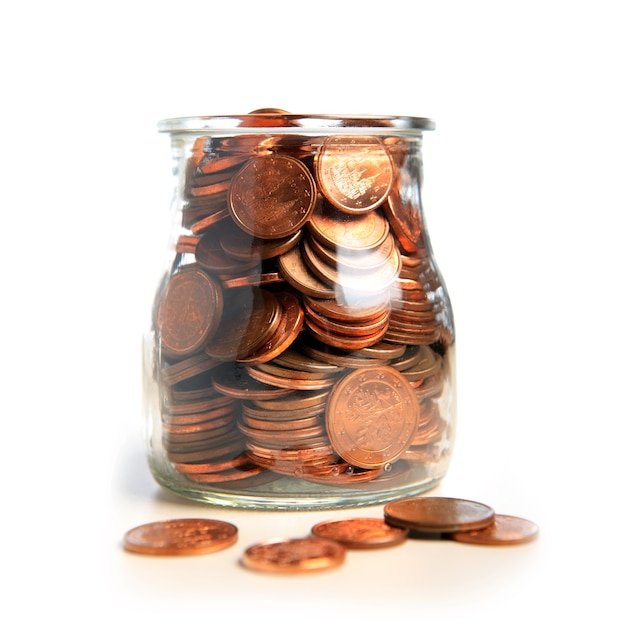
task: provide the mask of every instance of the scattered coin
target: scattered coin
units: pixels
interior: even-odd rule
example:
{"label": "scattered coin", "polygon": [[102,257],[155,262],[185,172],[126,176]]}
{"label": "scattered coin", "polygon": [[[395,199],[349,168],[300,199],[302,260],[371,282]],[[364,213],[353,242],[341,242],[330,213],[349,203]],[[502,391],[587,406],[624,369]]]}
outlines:
{"label": "scattered coin", "polygon": [[481,503],[457,498],[441,497],[428,497],[418,496],[398,500],[387,503],[384,508],[384,518],[389,524],[422,532],[443,533],[452,533],[462,531],[478,530],[490,525],[494,521],[495,513],[491,507]]}
{"label": "scattered coin", "polygon": [[350,549],[368,549],[394,546],[404,542],[408,535],[408,529],[404,529],[387,524],[383,519],[361,517],[357,518],[344,519],[321,522],[313,526],[312,531],[313,535],[326,539],[337,541]]}
{"label": "scattered coin", "polygon": [[326,570],[340,566],[345,561],[346,548],[337,542],[319,538],[301,538],[299,539],[276,539],[255,544],[245,550],[242,559],[243,565],[250,569],[265,572],[290,574]]}
{"label": "scattered coin", "polygon": [[236,543],[238,536],[238,530],[236,526],[224,521],[210,519],[188,518],[183,518],[149,523],[133,528],[125,534],[123,543],[125,550],[151,555],[193,555],[209,553],[224,549]]}
{"label": "scattered coin", "polygon": [[459,542],[483,545],[503,546],[527,543],[534,540],[538,536],[539,528],[535,523],[529,520],[513,516],[500,514],[496,514],[493,523],[484,528],[476,530],[461,532],[456,532],[449,535],[449,538]]}

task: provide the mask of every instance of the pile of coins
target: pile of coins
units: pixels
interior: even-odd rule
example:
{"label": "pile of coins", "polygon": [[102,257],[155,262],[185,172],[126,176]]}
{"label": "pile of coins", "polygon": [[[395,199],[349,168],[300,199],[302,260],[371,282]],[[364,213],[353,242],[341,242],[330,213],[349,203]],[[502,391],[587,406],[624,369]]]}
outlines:
{"label": "pile of coins", "polygon": [[451,312],[422,226],[417,183],[421,162],[410,145],[393,137],[336,134],[324,138],[285,133],[276,135],[243,134],[225,137],[197,137],[188,156],[173,267],[158,296],[154,314],[158,348],[156,377],[161,393],[162,445],[169,463],[190,482],[226,488],[247,488],[287,476],[334,486],[401,482],[414,463],[436,463],[448,454],[451,426],[438,401],[450,383],[446,359],[454,339]]}
{"label": "pile of coins", "polygon": [[[346,550],[361,550],[385,548],[400,545],[410,537],[434,537],[478,545],[507,546],[528,543],[537,538],[539,530],[535,522],[515,516],[496,514],[492,508],[482,503],[457,498],[437,497],[411,497],[390,502],[384,507],[384,518],[362,517],[334,519],[314,524],[308,537],[276,539],[255,543],[246,549],[241,560],[243,565],[257,571],[280,573],[298,573],[335,568],[345,562]],[[146,524],[129,530],[124,537],[124,546],[127,551],[160,555],[185,555],[212,552],[230,547],[237,541],[237,528],[226,521],[191,518]]]}

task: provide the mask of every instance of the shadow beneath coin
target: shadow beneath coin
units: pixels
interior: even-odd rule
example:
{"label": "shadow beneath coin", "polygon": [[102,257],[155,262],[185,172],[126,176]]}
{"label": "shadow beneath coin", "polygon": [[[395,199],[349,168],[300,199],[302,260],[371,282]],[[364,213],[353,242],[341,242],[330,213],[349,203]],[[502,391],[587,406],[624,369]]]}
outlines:
{"label": "shadow beneath coin", "polygon": [[408,539],[422,540],[433,541],[440,541],[447,538],[443,533],[428,532],[413,530],[409,530]]}

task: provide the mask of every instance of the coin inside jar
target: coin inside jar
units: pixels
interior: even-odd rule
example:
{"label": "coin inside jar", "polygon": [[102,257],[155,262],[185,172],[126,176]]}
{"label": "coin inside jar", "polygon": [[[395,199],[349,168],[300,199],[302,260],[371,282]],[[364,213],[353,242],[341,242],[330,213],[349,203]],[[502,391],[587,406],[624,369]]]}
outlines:
{"label": "coin inside jar", "polygon": [[329,438],[337,452],[344,460],[361,468],[379,468],[398,459],[409,446],[418,426],[419,406],[415,393],[399,371],[387,366],[381,366],[354,370],[342,378],[332,389],[327,403],[326,424]]}
{"label": "coin inside jar", "polygon": [[393,168],[391,160],[384,145],[378,138],[369,136],[357,136],[339,135],[328,137],[324,142],[315,160],[315,171],[317,180],[324,195],[339,210],[349,213],[361,213],[371,211],[383,203],[389,192],[393,178]]}
{"label": "coin inside jar", "polygon": [[316,201],[316,190],[314,180],[306,167],[298,160],[292,157],[271,155],[251,159],[233,178],[229,194],[229,209],[234,220],[245,232],[262,239],[273,239],[287,237],[300,230],[307,221]]}
{"label": "coin inside jar", "polygon": [[166,355],[175,358],[181,358],[199,352],[207,341],[213,337],[221,320],[223,303],[221,287],[213,278],[196,266],[188,266],[171,277],[159,305],[157,315],[157,325],[160,330],[162,350]]}
{"label": "coin inside jar", "polygon": [[410,497],[387,503],[384,508],[384,517],[388,524],[423,532],[444,533],[476,530],[487,527],[494,521],[495,511],[487,505],[477,502],[457,498],[441,497]]}

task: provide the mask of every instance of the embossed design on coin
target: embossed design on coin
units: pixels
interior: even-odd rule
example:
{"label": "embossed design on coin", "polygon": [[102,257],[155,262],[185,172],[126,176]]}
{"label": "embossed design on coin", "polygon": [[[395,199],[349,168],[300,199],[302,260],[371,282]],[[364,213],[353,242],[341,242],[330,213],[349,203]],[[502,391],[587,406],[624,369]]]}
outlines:
{"label": "embossed design on coin", "polygon": [[248,568],[260,571],[278,573],[299,573],[323,570],[337,567],[345,561],[346,548],[337,542],[319,538],[303,538],[301,539],[280,539],[263,542],[253,545],[246,550],[242,558],[242,563]]}
{"label": "embossed design on coin", "polygon": [[171,556],[204,554],[224,549],[236,543],[238,535],[237,527],[225,521],[208,519],[182,518],[144,524],[130,530],[125,534],[123,544],[125,549],[129,551],[152,555],[167,555]]}
{"label": "embossed design on coin", "polygon": [[271,156],[252,158],[233,178],[229,194],[229,206],[233,219],[245,232],[262,239],[275,239],[289,236],[301,229],[307,221],[316,201],[316,187],[312,176],[301,162],[291,156]]}
{"label": "embossed design on coin", "polygon": [[383,519],[375,518],[351,518],[321,522],[313,526],[312,534],[318,537],[336,541],[350,549],[369,549],[396,546],[406,540],[409,530],[388,525]]}
{"label": "embossed design on coin", "polygon": [[326,409],[326,426],[332,445],[344,460],[362,468],[378,468],[399,458],[410,444],[418,425],[419,405],[414,391],[399,371],[387,366],[354,370],[342,378],[331,391]]}
{"label": "embossed design on coin", "polygon": [[486,527],[481,529],[463,532],[450,533],[449,537],[455,541],[472,544],[501,546],[521,544],[533,541],[537,536],[539,532],[538,526],[532,521],[517,517],[508,515],[496,514],[493,523]]}
{"label": "embossed design on coin", "polygon": [[328,137],[316,157],[315,166],[316,177],[324,195],[336,208],[349,213],[361,213],[370,211],[382,204],[389,192],[393,178],[393,165],[384,145],[376,137],[354,136],[341,136]]}
{"label": "embossed design on coin", "polygon": [[477,502],[457,498],[441,497],[410,497],[388,503],[384,508],[384,517],[389,524],[424,532],[447,533],[475,530],[488,526],[494,521],[495,511],[487,505]]}
{"label": "embossed design on coin", "polygon": [[159,304],[157,315],[157,325],[160,331],[162,351],[168,356],[178,358],[191,355],[201,350],[206,342],[214,335],[222,316],[223,304],[221,288],[216,281],[200,269],[192,268],[183,270],[172,276]]}

